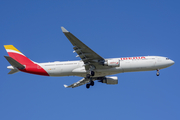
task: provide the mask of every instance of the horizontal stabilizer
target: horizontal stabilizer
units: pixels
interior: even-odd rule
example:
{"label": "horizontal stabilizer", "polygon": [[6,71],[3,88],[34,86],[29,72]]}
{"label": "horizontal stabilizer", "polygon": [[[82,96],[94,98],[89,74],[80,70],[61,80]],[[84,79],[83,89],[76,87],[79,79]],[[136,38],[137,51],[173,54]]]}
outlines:
{"label": "horizontal stabilizer", "polygon": [[7,74],[13,74],[19,72],[19,70],[17,69],[13,69]]}
{"label": "horizontal stabilizer", "polygon": [[[12,58],[13,57],[8,56],[4,56],[7,60],[12,66],[17,68],[20,69],[24,69],[25,67],[25,66],[21,64]],[[11,72],[11,71],[10,70],[10,72]]]}

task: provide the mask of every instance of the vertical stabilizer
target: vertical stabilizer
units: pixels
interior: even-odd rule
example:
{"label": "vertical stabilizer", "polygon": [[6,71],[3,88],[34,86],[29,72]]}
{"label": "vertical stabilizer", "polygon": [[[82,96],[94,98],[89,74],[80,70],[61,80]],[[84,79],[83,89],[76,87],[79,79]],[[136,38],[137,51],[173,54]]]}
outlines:
{"label": "vertical stabilizer", "polygon": [[4,45],[5,48],[10,57],[17,61],[18,62],[24,65],[28,64],[32,64],[32,61],[28,58],[22,53],[12,45]]}
{"label": "vertical stabilizer", "polygon": [[15,69],[13,69],[7,74],[12,74],[17,72],[19,71],[35,74],[40,75],[49,76],[49,75],[43,68],[41,65],[32,61],[28,58],[22,53],[12,45],[4,45],[4,46],[6,50],[9,55],[10,56],[5,56],[5,57],[7,60]]}

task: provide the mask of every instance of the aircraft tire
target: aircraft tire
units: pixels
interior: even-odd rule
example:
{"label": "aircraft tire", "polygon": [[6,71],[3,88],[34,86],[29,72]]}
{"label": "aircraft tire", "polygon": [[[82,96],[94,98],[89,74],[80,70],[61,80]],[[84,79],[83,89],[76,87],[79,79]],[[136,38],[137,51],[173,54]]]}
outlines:
{"label": "aircraft tire", "polygon": [[158,76],[161,74],[158,72],[155,74]]}
{"label": "aircraft tire", "polygon": [[93,86],[94,86],[94,81],[91,81],[90,85]]}
{"label": "aircraft tire", "polygon": [[90,88],[90,84],[86,84],[86,88],[89,89]]}
{"label": "aircraft tire", "polygon": [[95,74],[95,72],[93,71],[91,71],[91,76],[94,76]]}
{"label": "aircraft tire", "polygon": [[90,79],[90,74],[88,74],[87,73],[86,78]]}

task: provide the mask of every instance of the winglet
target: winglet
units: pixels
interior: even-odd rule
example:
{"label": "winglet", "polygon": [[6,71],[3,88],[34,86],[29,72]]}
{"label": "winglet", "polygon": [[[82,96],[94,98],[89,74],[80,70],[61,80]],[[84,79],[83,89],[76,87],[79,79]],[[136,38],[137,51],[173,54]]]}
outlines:
{"label": "winglet", "polygon": [[70,32],[68,31],[63,27],[61,27],[63,33]]}
{"label": "winglet", "polygon": [[69,85],[65,85],[64,83],[64,87],[67,88],[68,86]]}

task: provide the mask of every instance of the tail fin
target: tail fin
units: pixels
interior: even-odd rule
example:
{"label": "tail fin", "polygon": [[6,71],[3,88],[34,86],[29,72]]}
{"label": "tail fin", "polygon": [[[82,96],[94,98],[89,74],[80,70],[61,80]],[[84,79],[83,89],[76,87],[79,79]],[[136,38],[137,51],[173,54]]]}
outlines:
{"label": "tail fin", "polygon": [[12,61],[16,60],[14,61],[18,62],[23,65],[30,64],[34,63],[17,49],[12,45],[4,45],[5,48],[10,57],[10,58],[7,59],[7,57],[4,57],[9,61],[8,59],[12,59],[10,60]]}
{"label": "tail fin", "polygon": [[[5,57],[12,66],[14,67],[13,70],[12,70],[8,73],[11,74],[18,72],[19,69],[20,71],[39,75],[49,76],[49,75],[39,64],[32,61],[28,58],[12,45],[4,45],[4,46],[6,50],[9,55],[10,56],[5,56]],[[16,69],[18,70],[15,70]]]}

